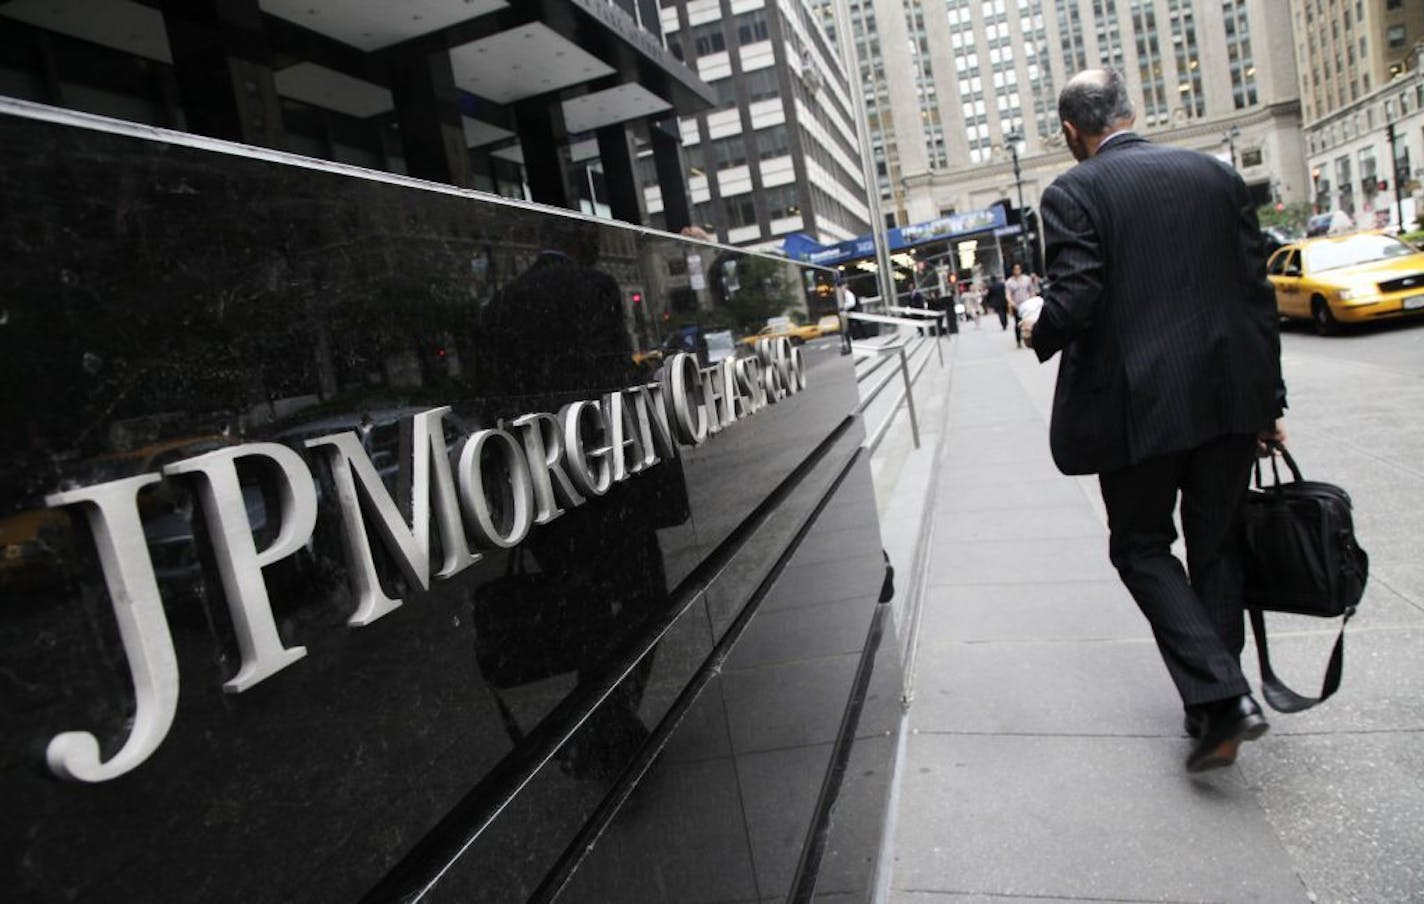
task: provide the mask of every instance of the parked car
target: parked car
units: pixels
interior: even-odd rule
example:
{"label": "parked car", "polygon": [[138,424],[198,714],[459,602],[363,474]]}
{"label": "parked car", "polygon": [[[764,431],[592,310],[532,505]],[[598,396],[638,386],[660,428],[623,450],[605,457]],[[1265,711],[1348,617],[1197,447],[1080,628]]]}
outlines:
{"label": "parked car", "polygon": [[1306,237],[1313,237],[1343,234],[1354,229],[1355,225],[1349,214],[1340,210],[1335,210],[1310,217],[1307,222]]}
{"label": "parked car", "polygon": [[[0,517],[0,591],[8,593],[48,592],[67,574],[78,549],[71,513],[61,508],[32,508]],[[170,480],[145,488],[136,499],[159,586],[168,594],[189,592],[201,575],[192,523],[192,496]],[[239,442],[235,438],[214,434],[163,440],[131,450],[92,458],[65,466],[61,488],[81,487],[162,470],[163,466]],[[261,492],[248,480],[241,487],[248,516],[255,529],[264,529],[267,520]]]}
{"label": "parked car", "polygon": [[1301,236],[1298,232],[1293,232],[1285,228],[1276,226],[1277,227],[1265,227],[1261,229],[1263,244],[1264,256],[1269,259],[1276,251],[1288,244],[1300,240]]}
{"label": "parked car", "polygon": [[1379,233],[1358,233],[1349,235],[1309,239],[1285,246],[1268,260],[1267,274],[1275,289],[1278,311],[1283,318],[1311,319],[1321,336],[1336,333],[1341,324],[1424,314],[1424,252],[1396,238]]}

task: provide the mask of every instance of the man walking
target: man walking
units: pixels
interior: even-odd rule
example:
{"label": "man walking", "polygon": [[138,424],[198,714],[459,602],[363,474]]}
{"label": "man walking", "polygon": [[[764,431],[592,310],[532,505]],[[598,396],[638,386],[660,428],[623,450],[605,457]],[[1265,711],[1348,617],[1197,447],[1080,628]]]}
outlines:
{"label": "man walking", "polygon": [[[1025,319],[1020,332],[1042,362],[1062,350],[1049,435],[1055,463],[1066,474],[1097,473],[1109,520],[1111,561],[1151,625],[1159,649],[1186,709],[1187,730],[1196,740],[1186,765],[1193,772],[1230,765],[1241,742],[1258,738],[1269,728],[1239,666],[1244,637],[1241,568],[1237,538],[1239,510],[1259,438],[1285,439],[1279,419],[1285,406],[1274,295],[1265,275],[1257,218],[1243,182],[1233,169],[1202,153],[1152,144],[1129,131],[1134,116],[1119,73],[1107,68],[1075,75],[1059,96],[1059,113],[1066,142],[1079,164],[1049,185],[1040,201],[1047,248],[1047,282],[1039,315]],[[1180,492],[1187,569],[1169,550],[1176,536],[1172,515]]]}
{"label": "man walking", "polygon": [[1005,285],[1009,307],[1014,319],[1016,346],[1022,346],[1020,333],[1021,321],[1019,306],[1030,297],[1036,294],[1034,280],[1029,276],[1024,274],[1022,263],[1013,263],[1011,272],[1011,276],[1006,280]]}

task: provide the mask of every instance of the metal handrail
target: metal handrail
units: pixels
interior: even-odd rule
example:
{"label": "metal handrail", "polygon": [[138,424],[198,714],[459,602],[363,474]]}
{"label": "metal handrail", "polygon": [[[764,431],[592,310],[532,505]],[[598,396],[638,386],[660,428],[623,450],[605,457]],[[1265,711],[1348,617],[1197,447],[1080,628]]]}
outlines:
{"label": "metal handrail", "polygon": [[[891,352],[898,353],[900,364],[899,369],[905,384],[904,395],[911,422],[914,447],[918,449],[920,445],[920,438],[917,413],[914,404],[911,378],[909,372],[906,350],[910,339],[906,338],[896,342],[881,344],[851,343],[853,353],[864,355],[872,354],[881,355]],[[863,411],[895,377],[892,370],[867,396],[857,410]],[[891,412],[877,428],[868,446],[873,450],[885,433],[898,405],[898,400],[891,408]]]}
{"label": "metal handrail", "polygon": [[914,317],[896,316],[864,313],[856,311],[846,311],[846,318],[869,322],[894,324],[898,328],[904,326],[922,328],[929,318],[933,318],[940,321],[935,340],[935,346],[940,366],[944,367],[944,355],[941,340],[948,332],[947,312],[932,312],[919,309],[904,309],[914,312]]}

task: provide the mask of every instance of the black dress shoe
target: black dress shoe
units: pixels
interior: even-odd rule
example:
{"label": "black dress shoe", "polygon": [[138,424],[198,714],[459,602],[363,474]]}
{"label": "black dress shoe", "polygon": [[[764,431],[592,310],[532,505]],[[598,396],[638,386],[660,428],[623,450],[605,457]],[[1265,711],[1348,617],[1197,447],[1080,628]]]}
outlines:
{"label": "black dress shoe", "polygon": [[1234,763],[1241,743],[1259,738],[1270,728],[1257,703],[1247,694],[1209,706],[1204,712],[1201,734],[1187,760],[1187,771],[1195,773],[1228,766]]}
{"label": "black dress shoe", "polygon": [[1184,730],[1187,735],[1194,740],[1200,738],[1202,734],[1204,721],[1205,717],[1203,713],[1189,711],[1185,714],[1184,721]]}

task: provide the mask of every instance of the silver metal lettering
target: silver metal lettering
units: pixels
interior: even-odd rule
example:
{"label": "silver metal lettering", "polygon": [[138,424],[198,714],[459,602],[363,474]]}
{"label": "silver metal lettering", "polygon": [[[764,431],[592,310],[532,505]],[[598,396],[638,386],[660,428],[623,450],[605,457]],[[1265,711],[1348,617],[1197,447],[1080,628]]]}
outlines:
{"label": "silver metal lettering", "polygon": [[607,425],[614,482],[620,482],[648,467],[636,411],[626,398],[624,390],[604,394],[602,402],[604,417]]}
{"label": "silver metal lettering", "polygon": [[[470,567],[483,557],[470,551],[460,514],[460,507],[452,474],[449,449],[446,445],[442,423],[443,416],[451,410],[449,405],[416,414],[412,420],[413,481],[411,498],[432,501],[444,558],[436,577],[444,580]],[[428,537],[428,526],[421,536]]]}
{"label": "silver metal lettering", "polygon": [[758,358],[761,362],[763,386],[768,403],[777,403],[786,393],[783,371],[777,365],[775,358],[776,348],[772,340],[762,340],[757,343],[756,350]]}
{"label": "silver metal lettering", "polygon": [[783,396],[792,394],[796,391],[790,368],[790,360],[792,356],[792,346],[789,339],[783,337],[773,340],[773,362],[781,377],[781,386]]}
{"label": "silver metal lettering", "polygon": [[583,504],[586,500],[574,487],[563,467],[564,445],[562,430],[556,417],[548,413],[532,413],[517,418],[511,425],[521,430],[526,458],[530,471],[536,503],[535,524],[545,524],[564,513],[560,503],[570,508]]}
{"label": "silver metal lettering", "polygon": [[[690,445],[699,445],[706,441],[709,431],[708,415],[702,397],[701,375],[695,357],[685,352],[676,354],[664,366],[664,400],[668,420],[678,441]],[[692,398],[694,387],[698,395],[697,400]]]}
{"label": "silver metal lettering", "polygon": [[789,379],[788,384],[793,392],[798,392],[806,388],[806,379],[804,358],[801,347],[791,347],[788,358]]}
{"label": "silver metal lettering", "polygon": [[[355,433],[334,434],[305,441],[308,448],[323,448],[335,483],[343,520],[349,572],[358,607],[347,622],[354,626],[364,626],[399,607],[403,602],[385,594],[376,571],[359,499],[364,497],[375,517],[375,530],[409,582],[426,591],[430,582],[430,529],[432,469],[440,485],[434,497],[447,562],[439,575],[445,578],[479,560],[470,552],[458,515],[458,505],[439,420],[449,407],[419,413],[412,420],[413,439],[411,468],[410,519],[407,523]],[[432,456],[443,462],[432,468]]]}
{"label": "silver metal lettering", "polygon": [[762,372],[760,358],[752,357],[735,359],[735,372],[741,391],[749,399],[749,410],[754,413],[760,410],[767,405],[766,390],[761,377]]}
{"label": "silver metal lettering", "polygon": [[598,402],[582,400],[565,406],[561,409],[560,418],[563,427],[565,454],[571,476],[581,491],[590,496],[603,496],[612,484],[611,446],[606,442],[596,446],[590,433],[605,441],[609,432],[607,421]]}
{"label": "silver metal lettering", "polygon": [[[191,475],[208,524],[212,546],[236,635],[242,663],[237,673],[222,686],[226,692],[242,692],[306,656],[302,646],[285,647],[277,631],[262,568],[296,552],[304,546],[314,531],[317,515],[317,502],[312,475],[296,451],[278,443],[258,443],[224,448],[168,465],[163,472],[169,475]],[[280,469],[280,529],[277,537],[262,552],[257,550],[236,467],[238,458],[263,457]]]}
{"label": "silver metal lettering", "polygon": [[[462,450],[459,465],[459,481],[464,510],[470,520],[478,542],[489,548],[509,548],[517,545],[527,536],[533,521],[534,494],[529,465],[517,440],[508,432],[498,429],[484,429],[473,434],[466,442]],[[508,527],[503,531],[495,523],[484,478],[483,464],[484,450],[488,447],[495,455],[503,457],[504,471],[508,474],[512,508]]]}
{"label": "silver metal lettering", "polygon": [[631,388],[642,440],[645,464],[650,466],[662,459],[672,459],[677,457],[677,446],[672,433],[664,400],[664,386],[658,382]]}
{"label": "silver metal lettering", "polygon": [[120,750],[107,761],[101,763],[98,739],[89,731],[67,731],[54,736],[46,747],[46,760],[52,772],[61,779],[94,783],[117,778],[143,763],[161,744],[173,722],[180,690],[177,659],[137,507],[138,489],[161,480],[158,474],[142,475],[46,496],[46,505],[53,507],[82,503],[96,547],[134,687],[135,710],[129,735]]}
{"label": "silver metal lettering", "polygon": [[729,357],[718,363],[719,373],[722,384],[722,392],[729,422],[747,418],[754,410],[751,399],[743,394],[737,375],[735,358]]}
{"label": "silver metal lettering", "polygon": [[730,407],[727,403],[723,382],[721,365],[710,366],[700,371],[702,386],[702,399],[708,425],[708,434],[715,434],[721,431],[725,425],[730,424],[732,419],[729,415]]}

